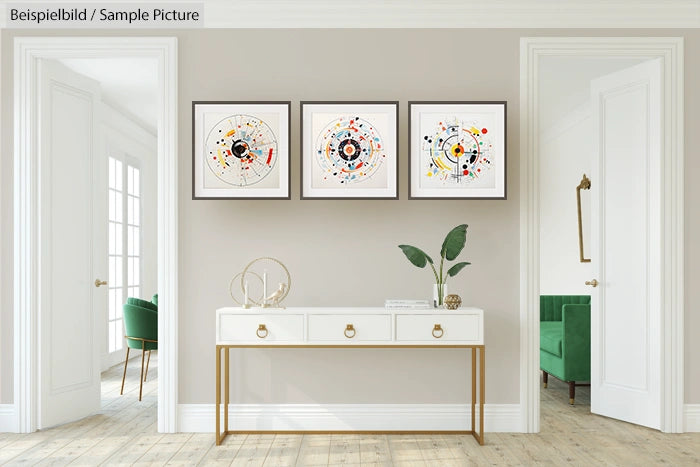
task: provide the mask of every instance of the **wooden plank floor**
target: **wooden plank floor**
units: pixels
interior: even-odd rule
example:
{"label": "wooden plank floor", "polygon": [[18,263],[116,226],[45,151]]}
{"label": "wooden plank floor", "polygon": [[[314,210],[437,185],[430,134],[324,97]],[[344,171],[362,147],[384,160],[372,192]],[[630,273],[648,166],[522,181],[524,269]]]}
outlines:
{"label": "wooden plank floor", "polygon": [[573,407],[568,404],[568,387],[550,377],[549,388],[541,391],[542,433],[536,434],[486,433],[486,446],[480,447],[471,436],[451,435],[229,435],[222,446],[214,446],[214,434],[158,434],[156,425],[157,357],[154,352],[142,402],[138,401],[139,356],[130,362],[124,396],[119,396],[122,366],[116,366],[103,373],[103,405],[99,414],[66,425],[27,435],[0,433],[0,465],[115,465],[314,466],[340,465],[385,466],[547,465],[700,465],[700,433],[671,435],[590,414],[590,393],[588,388],[577,388],[577,402]]}

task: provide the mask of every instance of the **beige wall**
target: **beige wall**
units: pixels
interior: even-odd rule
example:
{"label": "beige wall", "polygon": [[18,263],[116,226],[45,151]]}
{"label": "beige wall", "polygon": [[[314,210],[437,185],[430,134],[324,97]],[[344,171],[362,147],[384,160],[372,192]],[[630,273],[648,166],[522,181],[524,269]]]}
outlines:
{"label": "beige wall", "polygon": [[[488,403],[519,403],[519,37],[531,35],[572,35],[571,31],[493,30],[206,30],[177,32],[179,39],[180,287],[180,403],[213,403],[214,309],[231,303],[227,288],[229,279],[251,259],[263,255],[276,256],[288,265],[294,281],[287,305],[380,305],[386,297],[428,298],[432,281],[429,272],[412,267],[395,245],[406,242],[435,253],[448,229],[463,221],[470,225],[464,258],[474,263],[450,283],[450,290],[461,294],[466,303],[485,308]],[[338,350],[322,352],[310,350],[245,350],[231,353],[236,366],[231,402],[383,402],[466,402],[467,355],[456,350]],[[354,100],[400,100],[400,201],[299,201],[299,100]],[[508,100],[508,201],[407,201],[407,100]],[[191,201],[191,104],[192,100],[292,100],[292,201]],[[700,190],[690,185],[700,171],[695,149],[700,143],[698,108],[698,92],[691,84],[700,81],[700,31],[652,31],[654,35],[686,36],[687,217],[686,316],[686,402],[700,403],[700,373],[698,367],[700,344],[690,338],[700,332],[700,320],[694,310],[700,299],[697,283],[700,278],[700,219],[691,215],[693,202],[700,202]],[[11,247],[10,203],[11,127],[11,33],[4,30],[2,78],[3,115],[2,170],[3,181],[2,242],[4,252]],[[11,300],[3,293],[2,328],[11,320]],[[3,287],[9,287],[11,257],[3,255]],[[12,370],[3,335],[2,374]],[[619,35],[619,31],[576,31],[582,34]],[[627,35],[647,35],[648,31],[622,31]],[[9,398],[3,377],[2,399]]]}

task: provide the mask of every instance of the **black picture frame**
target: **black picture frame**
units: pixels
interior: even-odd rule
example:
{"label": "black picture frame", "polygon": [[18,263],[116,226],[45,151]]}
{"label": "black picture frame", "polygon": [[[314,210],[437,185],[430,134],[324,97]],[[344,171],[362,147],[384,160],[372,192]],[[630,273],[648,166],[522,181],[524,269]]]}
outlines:
{"label": "black picture frame", "polygon": [[[291,200],[291,101],[209,101],[200,100],[192,102],[192,200]],[[198,161],[197,147],[203,148],[203,141],[197,133],[197,112],[199,106],[219,106],[224,107],[247,106],[275,107],[286,106],[286,110],[278,113],[286,118],[286,122],[280,122],[280,132],[286,133],[286,137],[278,136],[286,145],[286,151],[280,153],[278,160],[282,161],[279,168],[280,172],[279,177],[281,186],[286,184],[286,190],[281,187],[277,189],[279,193],[263,195],[255,192],[261,190],[255,189],[248,189],[251,193],[242,193],[247,188],[221,188],[221,195],[209,193],[216,190],[197,186],[199,170],[205,171],[203,160]],[[237,191],[241,191],[241,195],[232,195]],[[202,149],[202,158],[205,156]],[[205,175],[202,171],[202,180]],[[201,193],[206,190],[206,194]]]}

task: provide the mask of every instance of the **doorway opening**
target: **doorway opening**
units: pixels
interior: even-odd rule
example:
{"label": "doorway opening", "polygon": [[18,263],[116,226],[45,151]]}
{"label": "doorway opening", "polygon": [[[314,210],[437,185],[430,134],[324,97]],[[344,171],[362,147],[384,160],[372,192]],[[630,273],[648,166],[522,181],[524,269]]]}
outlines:
{"label": "doorway opening", "polygon": [[[679,38],[522,38],[521,43],[521,202],[521,395],[524,432],[540,431],[540,392],[544,381],[540,366],[552,364],[541,359],[541,345],[549,346],[549,353],[563,360],[563,343],[540,329],[540,313],[551,314],[542,321],[555,321],[551,309],[540,308],[540,295],[559,295],[558,309],[561,316],[561,296],[591,297],[591,396],[585,388],[575,387],[575,404],[612,399],[608,396],[596,399],[596,391],[620,389],[645,394],[655,400],[656,427],[667,432],[683,431],[683,72],[683,41]],[[620,283],[613,281],[608,247],[617,243],[635,261],[630,273],[641,285],[631,307],[611,306],[611,297],[620,296]],[[635,360],[604,358],[613,345],[610,336],[617,335],[621,351],[637,346],[643,358]],[[640,317],[631,321],[630,333],[625,334],[614,310],[634,308],[638,301],[642,304]],[[568,406],[569,388],[549,377],[548,398],[557,395]],[[590,183],[591,190],[580,189],[583,247],[584,256],[578,246],[576,189]],[[626,236],[625,220],[645,226],[640,235]],[[636,128],[653,128],[659,136],[644,133],[636,140],[631,136]],[[556,176],[565,163],[577,168],[575,175]],[[589,152],[594,162],[585,180],[584,152]],[[645,204],[625,197],[642,193]],[[589,114],[593,126],[586,133],[586,119]],[[585,325],[579,322],[577,330],[585,336]],[[569,193],[554,199],[556,190]],[[633,252],[641,249],[644,254],[635,257]],[[592,258],[590,263],[579,263],[584,258]],[[584,100],[590,99],[590,113]],[[627,177],[624,164],[631,169]]]}
{"label": "doorway opening", "polygon": [[[611,122],[626,122],[628,127],[616,128],[618,143],[630,149],[635,160],[651,165],[660,155],[645,142],[659,126],[646,129],[646,121],[638,125],[633,124],[639,109],[631,110],[635,103],[647,103],[661,97],[637,93],[636,85],[646,84],[644,72],[638,65],[645,63],[657,76],[659,72],[654,61],[639,57],[542,57],[539,64],[539,105],[540,180],[547,181],[539,185],[540,215],[540,320],[541,414],[547,427],[565,411],[572,430],[591,428],[597,423],[595,417],[584,417],[592,413],[591,392],[591,372],[601,370],[591,359],[591,346],[605,324],[591,315],[601,304],[597,302],[600,262],[608,266],[620,263],[620,245],[592,254],[593,216],[600,216],[600,209],[592,204],[592,195],[604,191],[603,181],[615,177],[615,164],[605,164],[595,152],[604,150],[605,142],[596,141],[604,137],[597,128]],[[609,271],[602,289],[615,281],[618,292],[629,304],[640,295],[640,284],[633,283],[634,271],[627,271],[624,278],[612,278],[616,271]],[[614,185],[628,193],[636,192],[640,208],[646,205],[647,193],[635,178],[635,172],[631,167]],[[616,227],[619,232],[625,229],[624,242],[631,245],[634,237],[644,237],[645,225],[636,225],[634,219],[627,219]],[[601,105],[600,86],[614,79],[616,99],[627,99],[626,106],[619,106],[609,99]],[[649,255],[645,248],[638,248],[631,258],[623,258],[632,270],[640,267],[632,262],[647,263]],[[635,211],[635,203],[618,198],[605,200],[608,213],[623,203],[622,210]],[[610,336],[623,331],[614,340],[621,340],[634,334],[630,326],[620,329],[612,325],[605,331]],[[610,413],[604,408],[594,407],[592,412],[605,413],[613,418],[620,417],[614,412]],[[659,429],[659,420],[652,416],[644,422]],[[620,148],[612,157],[622,160],[626,152]],[[610,173],[604,178],[600,172],[601,161]],[[657,396],[660,383],[657,373],[654,383]],[[635,374],[623,376],[634,378],[640,369],[629,368]],[[615,355],[625,359],[624,350]],[[643,421],[633,416],[626,421]],[[653,160],[645,161],[644,152]]]}
{"label": "doorway opening", "polygon": [[[125,296],[149,302],[157,293],[158,314],[154,326],[160,356],[152,351],[144,393],[157,404],[159,432],[175,432],[177,391],[177,259],[176,42],[174,38],[15,37],[15,197],[14,394],[18,433],[70,421],[71,413],[78,417],[100,411],[101,385],[106,396],[113,393],[111,372],[125,357],[122,307]],[[132,352],[123,399],[141,382],[138,352]],[[62,407],[51,398],[81,402],[80,411],[68,405],[52,412],[49,407]],[[75,288],[74,314],[67,313],[60,300],[69,303]],[[53,353],[79,356],[63,363]],[[110,384],[100,385],[101,372],[105,370]],[[80,357],[79,349],[92,348]],[[85,397],[72,397],[80,391]],[[134,379],[131,369],[139,370]]]}
{"label": "doorway opening", "polygon": [[[93,240],[94,255],[106,255],[107,260],[98,263],[107,267],[101,272],[104,282],[93,293],[102,295],[98,309],[94,311],[101,337],[95,350],[99,352],[101,379],[101,408],[104,412],[108,406],[115,406],[114,373],[120,373],[125,384],[127,398],[138,397],[140,385],[132,383],[140,378],[138,352],[131,353],[131,371],[120,372],[127,358],[123,308],[129,299],[151,301],[157,293],[157,219],[158,83],[158,64],[156,58],[73,58],[56,60],[53,66],[65,66],[64,76],[94,81],[99,92],[95,116],[99,143],[92,154],[93,164],[101,169],[93,181],[98,213],[93,222],[105,224],[97,229],[98,234],[107,237]],[[148,353],[146,379],[146,397],[157,401],[157,351]],[[121,395],[122,391],[120,384],[116,395]],[[72,118],[69,114],[56,118]]]}

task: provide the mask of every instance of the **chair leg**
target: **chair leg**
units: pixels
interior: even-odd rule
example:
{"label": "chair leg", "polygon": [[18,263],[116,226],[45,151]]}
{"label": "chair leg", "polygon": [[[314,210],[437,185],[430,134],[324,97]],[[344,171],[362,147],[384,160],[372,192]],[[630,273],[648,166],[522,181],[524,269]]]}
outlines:
{"label": "chair leg", "polygon": [[149,366],[151,354],[151,350],[149,350],[148,353],[148,357],[146,363],[146,368],[144,377],[144,381],[148,380],[147,379],[147,377]]}
{"label": "chair leg", "polygon": [[548,387],[548,374],[546,371],[542,370],[543,376],[543,387],[546,388]]}
{"label": "chair leg", "polygon": [[139,397],[139,401],[143,400],[142,399],[142,391],[144,376],[144,367],[145,347],[145,341],[142,341],[142,350],[141,369],[140,384]]}
{"label": "chair leg", "polygon": [[570,381],[569,383],[568,381],[569,389],[569,403],[574,406],[575,392],[575,383],[574,381]]}
{"label": "chair leg", "polygon": [[127,366],[129,358],[129,353],[130,349],[131,348],[127,347],[127,350],[125,363],[122,382],[121,388],[120,395],[123,395],[123,391],[125,379],[126,372],[127,370]]}

